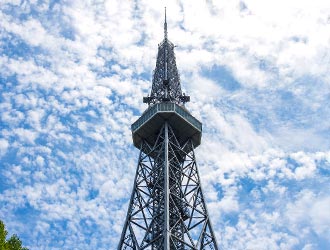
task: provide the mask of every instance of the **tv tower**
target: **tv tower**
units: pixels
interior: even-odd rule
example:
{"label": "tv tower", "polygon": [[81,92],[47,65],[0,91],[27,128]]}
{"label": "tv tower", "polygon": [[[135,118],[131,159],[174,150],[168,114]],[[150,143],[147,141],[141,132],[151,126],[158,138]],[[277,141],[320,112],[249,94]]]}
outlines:
{"label": "tv tower", "polygon": [[140,150],[136,173],[126,219],[118,247],[118,250],[140,250],[144,249],[153,250],[201,250],[211,249],[218,250],[216,241],[207,210],[201,186],[194,150],[201,143],[202,123],[192,116],[185,107],[185,103],[190,101],[190,97],[182,93],[179,75],[176,65],[173,43],[168,40],[166,15],[165,9],[164,38],[158,48],[157,60],[152,82],[151,95],[143,98],[143,102],[148,104],[148,107],[137,121],[133,123],[131,127],[134,146]]}

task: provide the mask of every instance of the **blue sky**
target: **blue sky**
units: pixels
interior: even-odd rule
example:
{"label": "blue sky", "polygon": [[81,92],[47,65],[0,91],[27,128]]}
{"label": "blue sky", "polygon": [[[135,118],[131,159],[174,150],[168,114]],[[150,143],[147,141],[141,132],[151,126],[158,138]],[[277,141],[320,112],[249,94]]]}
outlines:
{"label": "blue sky", "polygon": [[220,246],[224,249],[283,249],[324,250],[330,245],[330,150],[330,107],[330,5],[327,0],[304,1],[231,1],[46,1],[2,0],[0,7],[0,219],[4,221],[10,234],[16,233],[31,250],[56,249],[115,249],[123,226],[137,162],[138,152],[132,145],[130,126],[147,107],[141,102],[151,89],[152,72],[156,63],[157,46],[163,38],[163,10],[167,5],[169,38],[176,46],[176,58],[184,91],[192,97],[187,107],[203,124],[202,146],[195,150],[210,216]]}

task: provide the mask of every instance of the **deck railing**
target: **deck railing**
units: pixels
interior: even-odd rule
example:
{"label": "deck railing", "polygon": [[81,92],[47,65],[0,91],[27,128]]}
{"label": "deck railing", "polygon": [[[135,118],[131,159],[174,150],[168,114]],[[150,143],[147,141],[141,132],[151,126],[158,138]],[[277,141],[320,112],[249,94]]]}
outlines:
{"label": "deck railing", "polygon": [[187,121],[195,127],[201,131],[202,129],[202,123],[200,122],[187,111],[178,105],[174,103],[157,103],[147,109],[138,120],[131,125],[131,128],[133,132],[137,130],[140,127],[147,121],[157,113],[160,112],[174,112],[176,113]]}

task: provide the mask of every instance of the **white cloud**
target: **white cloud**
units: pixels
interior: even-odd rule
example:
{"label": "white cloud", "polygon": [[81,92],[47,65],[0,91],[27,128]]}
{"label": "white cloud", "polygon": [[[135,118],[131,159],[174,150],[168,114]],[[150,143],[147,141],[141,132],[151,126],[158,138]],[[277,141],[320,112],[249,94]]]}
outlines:
{"label": "white cloud", "polygon": [[314,229],[318,234],[323,236],[326,238],[328,238],[330,234],[330,213],[328,207],[329,209],[330,203],[330,197],[323,197],[316,200],[312,207],[311,212],[312,223],[314,227]]}
{"label": "white cloud", "polygon": [[17,135],[19,140],[23,143],[25,143],[34,144],[36,139],[38,136],[38,134],[37,133],[33,131],[28,129],[18,128],[13,131],[16,135]]}
{"label": "white cloud", "polygon": [[297,152],[299,153],[292,154],[291,156],[296,162],[301,164],[302,165],[295,169],[295,174],[297,179],[302,179],[308,177],[312,177],[316,169],[316,166],[314,160],[309,157],[302,152]]}
{"label": "white cloud", "polygon": [[327,240],[330,234],[329,220],[330,216],[328,208],[330,204],[330,197],[323,195],[318,195],[308,190],[302,190],[299,195],[295,201],[291,202],[287,205],[286,218],[290,223],[290,228],[293,228],[293,230],[300,230],[306,238],[307,234],[315,233],[319,237]]}
{"label": "white cloud", "polygon": [[0,141],[0,157],[1,157],[6,154],[9,144],[7,140],[1,138]]}
{"label": "white cloud", "polygon": [[45,163],[44,158],[40,156],[37,156],[36,161],[37,164],[41,167],[43,167]]}

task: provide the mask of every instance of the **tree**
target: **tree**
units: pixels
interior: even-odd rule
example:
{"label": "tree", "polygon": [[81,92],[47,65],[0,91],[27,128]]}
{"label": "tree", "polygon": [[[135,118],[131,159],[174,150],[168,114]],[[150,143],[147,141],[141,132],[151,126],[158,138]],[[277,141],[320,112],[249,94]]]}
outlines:
{"label": "tree", "polygon": [[6,239],[8,232],[6,231],[4,223],[0,220],[0,250],[28,250],[28,248],[22,247],[22,243],[21,241],[16,234],[12,235],[7,241]]}
{"label": "tree", "polygon": [[5,229],[5,227],[4,223],[0,220],[0,250],[4,250],[5,248],[6,242],[6,238],[8,233]]}

